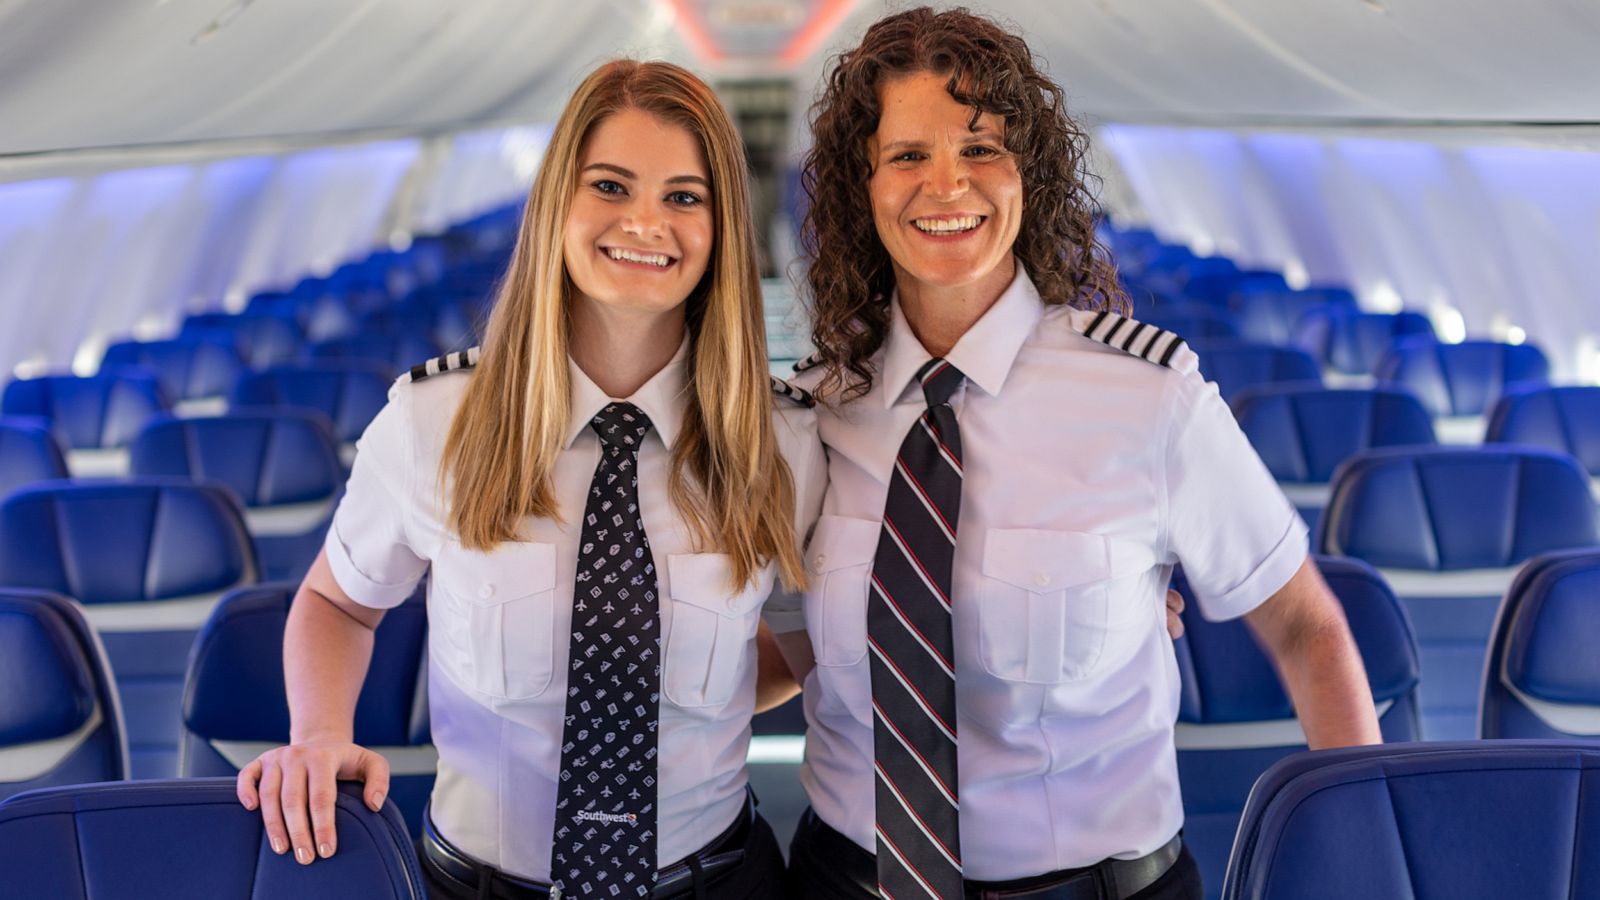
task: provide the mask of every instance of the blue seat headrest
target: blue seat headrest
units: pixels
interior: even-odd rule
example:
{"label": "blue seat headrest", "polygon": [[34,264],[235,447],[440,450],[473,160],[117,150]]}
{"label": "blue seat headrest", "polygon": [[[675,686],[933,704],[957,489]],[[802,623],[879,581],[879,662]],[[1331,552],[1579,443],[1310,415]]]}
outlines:
{"label": "blue seat headrest", "polygon": [[18,491],[0,503],[0,583],[57,591],[86,604],[138,602],[181,597],[222,590],[256,579],[258,570],[253,548],[237,498],[223,486],[168,479],[141,479],[115,482],[50,482]]}
{"label": "blue seat headrest", "polygon": [[108,346],[102,359],[101,370],[109,372],[128,367],[138,367],[154,373],[160,380],[167,396],[180,399],[225,395],[231,388],[238,375],[242,365],[234,350],[225,343],[191,336],[159,341],[122,341]]}
{"label": "blue seat headrest", "polygon": [[1416,399],[1404,391],[1388,389],[1333,389],[1301,384],[1251,386],[1237,393],[1231,405],[1240,427],[1275,478],[1280,481],[1313,483],[1329,481],[1338,464],[1360,451],[1377,447],[1435,443],[1431,417]]}
{"label": "blue seat headrest", "polygon": [[1351,374],[1370,374],[1396,339],[1412,336],[1432,338],[1434,334],[1430,321],[1422,314],[1412,311],[1393,313],[1371,313],[1337,305],[1326,305],[1307,311],[1295,328],[1295,342],[1305,346],[1336,370]]}
{"label": "blue seat headrest", "polygon": [[42,592],[0,589],[0,747],[48,740],[70,734],[89,720],[97,704],[96,669],[79,636],[87,629],[65,598]]}
{"label": "blue seat headrest", "polygon": [[1336,471],[1330,501],[1318,526],[1317,552],[1357,557],[1379,567],[1438,571],[1508,567],[1543,552],[1597,544],[1594,504],[1586,475],[1570,456],[1537,448],[1503,445],[1491,447],[1390,448],[1365,451],[1350,459]]}
{"label": "blue seat headrest", "polygon": [[1270,383],[1303,382],[1321,384],[1321,368],[1308,353],[1300,349],[1235,341],[1197,342],[1194,347],[1199,357],[1199,368],[1202,375],[1216,383],[1224,399],[1231,399],[1240,391],[1250,386]]}
{"label": "blue seat headrest", "polygon": [[71,448],[84,449],[122,447],[131,440],[151,417],[169,408],[169,401],[154,374],[133,369],[124,369],[117,372],[84,377],[69,375],[52,375],[9,382],[0,403],[0,411],[7,415],[35,416],[48,420],[66,439]]}
{"label": "blue seat headrest", "polygon": [[288,407],[234,410],[223,416],[204,418],[163,417],[149,424],[130,447],[130,468],[135,475],[204,479],[223,483],[235,492],[248,508],[320,500],[337,493],[344,479],[331,422],[320,411]]}
{"label": "blue seat headrest", "polygon": [[[195,639],[185,689],[183,716],[188,731],[210,740],[287,742],[290,733],[282,662],[284,626],[296,587],[282,583],[241,588],[225,595]],[[418,728],[420,678],[426,634],[426,607],[420,592],[406,602],[388,611],[377,629],[371,663],[357,705],[354,734],[357,742],[372,746],[402,746],[412,744]]]}
{"label": "blue seat headrest", "polygon": [[341,441],[355,441],[387,401],[389,388],[393,379],[386,367],[368,362],[351,360],[275,367],[262,372],[244,374],[236,384],[231,403],[236,406],[301,406],[319,410],[333,420],[335,432]]}
{"label": "blue seat headrest", "polygon": [[1519,579],[1506,603],[1514,614],[1505,648],[1504,674],[1517,689],[1533,698],[1550,702],[1600,706],[1600,654],[1595,647],[1595,637],[1600,634],[1600,549],[1555,555],[1528,580]]}
{"label": "blue seat headrest", "polygon": [[1417,396],[1434,416],[1479,415],[1485,413],[1508,386],[1542,384],[1548,379],[1548,364],[1543,353],[1532,344],[1513,345],[1486,341],[1468,341],[1452,344],[1435,342],[1427,338],[1398,341],[1379,363],[1375,373],[1380,383],[1404,388]]}
{"label": "blue seat headrest", "polygon": [[1600,477],[1600,386],[1564,386],[1558,387],[1526,388],[1509,392],[1501,397],[1490,414],[1485,442],[1526,443],[1563,451],[1575,457],[1590,475]]}
{"label": "blue seat headrest", "polygon": [[0,417],[0,498],[21,486],[45,480],[65,478],[69,475],[63,452],[46,422],[38,418],[17,416],[13,417]]}

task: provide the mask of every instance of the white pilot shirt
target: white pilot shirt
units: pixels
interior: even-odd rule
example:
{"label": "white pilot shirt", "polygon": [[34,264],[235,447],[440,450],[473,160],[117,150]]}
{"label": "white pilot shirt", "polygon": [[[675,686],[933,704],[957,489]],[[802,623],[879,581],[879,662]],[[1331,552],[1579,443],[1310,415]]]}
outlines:
{"label": "white pilot shirt", "polygon": [[[565,700],[574,579],[585,498],[602,448],[588,421],[612,400],[571,363],[572,420],[553,474],[554,493],[566,521],[529,517],[524,539],[485,553],[465,548],[453,538],[436,488],[443,443],[471,372],[442,373],[411,384],[399,383],[361,439],[351,478],[324,545],[339,587],[360,604],[381,609],[401,604],[432,563],[428,601],[430,727],[439,758],[430,814],[441,835],[471,856],[516,875],[548,882]],[[681,427],[687,340],[672,361],[630,398],[654,423],[639,454],[640,510],[657,567],[664,648],[659,733],[658,860],[664,867],[699,849],[731,824],[745,803],[746,759],[754,701],[756,633],[759,613],[775,581],[776,564],[769,564],[751,585],[732,589],[727,555],[698,552],[668,497],[669,450]],[[774,423],[778,445],[795,478],[797,535],[809,530],[821,500],[825,468],[813,410],[775,396]]]}
{"label": "white pilot shirt", "polygon": [[[1307,555],[1307,529],[1240,432],[1216,389],[1195,372],[1195,356],[1184,346],[1165,368],[1081,335],[1095,314],[1044,305],[1021,264],[1013,283],[945,358],[968,377],[953,399],[963,447],[964,481],[953,572],[961,847],[966,878],[1003,881],[1092,864],[1106,857],[1134,858],[1163,846],[1183,825],[1173,737],[1181,684],[1163,610],[1171,565],[1181,562],[1207,618],[1233,618],[1254,608],[1288,581]],[[838,407],[817,407],[831,484],[806,552],[811,588],[803,600],[803,617],[818,663],[803,687],[809,735],[801,778],[818,817],[869,851],[874,849],[873,721],[866,635],[867,586],[897,447],[927,405],[913,375],[929,357],[892,299],[892,321],[870,393]],[[792,613],[768,618],[776,629],[796,625]],[[813,388],[819,369],[797,376],[799,386]]]}

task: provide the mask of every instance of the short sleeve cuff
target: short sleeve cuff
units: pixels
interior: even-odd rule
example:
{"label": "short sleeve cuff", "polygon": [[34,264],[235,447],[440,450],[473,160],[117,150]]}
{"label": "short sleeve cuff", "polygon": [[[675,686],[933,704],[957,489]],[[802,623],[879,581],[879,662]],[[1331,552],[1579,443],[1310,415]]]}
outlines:
{"label": "short sleeve cuff", "polygon": [[343,591],[353,600],[363,606],[376,609],[391,609],[398,606],[411,596],[419,579],[413,579],[398,583],[388,583],[374,580],[359,570],[338,534],[338,523],[336,518],[324,540],[325,554],[335,580]]}
{"label": "short sleeve cuff", "polygon": [[1223,621],[1236,618],[1253,610],[1287,584],[1307,558],[1309,550],[1308,529],[1299,514],[1292,514],[1287,528],[1277,544],[1261,563],[1241,582],[1224,594],[1199,597],[1200,611],[1207,621]]}

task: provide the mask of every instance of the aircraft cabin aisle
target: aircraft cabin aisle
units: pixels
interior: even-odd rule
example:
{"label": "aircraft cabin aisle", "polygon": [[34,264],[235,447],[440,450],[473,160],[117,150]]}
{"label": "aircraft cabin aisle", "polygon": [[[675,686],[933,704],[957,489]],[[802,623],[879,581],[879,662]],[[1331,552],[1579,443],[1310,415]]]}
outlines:
{"label": "aircraft cabin aisle", "polygon": [[[440,758],[430,720],[430,603],[427,581],[383,618],[356,717],[355,742],[383,754],[394,772],[387,805],[374,814],[351,789],[338,799],[339,855],[303,868],[269,852],[259,816],[238,807],[232,777],[290,735],[281,647],[290,604],[342,501],[361,437],[401,376],[472,366],[557,115],[583,76],[614,55],[678,62],[711,82],[741,132],[749,168],[771,372],[784,379],[813,351],[805,301],[800,162],[811,142],[807,113],[835,56],[902,4],[868,0],[597,0],[588,4],[180,0],[104,5],[18,0],[0,6],[0,766],[0,898],[422,896],[415,842]],[[1186,844],[1212,897],[1600,897],[1600,243],[1600,6],[1575,0],[1468,6],[1452,0],[1151,0],[998,0],[972,6],[1023,34],[1092,136],[1086,164],[1106,214],[1097,231],[1132,302],[1132,315],[1096,317],[1087,336],[1135,354],[1151,328],[1181,335],[1271,476],[1310,528],[1310,547],[1360,650],[1385,745],[1313,753],[1273,662],[1241,620],[1208,622],[1180,566],[1171,576],[1186,604],[1168,668],[1178,711],[1175,735]],[[808,803],[800,774],[807,729],[804,696],[754,718],[748,777],[784,850]],[[996,575],[1030,597],[1015,625],[1023,640],[1074,619],[1039,574]],[[808,572],[825,578],[845,563],[809,549]]]}

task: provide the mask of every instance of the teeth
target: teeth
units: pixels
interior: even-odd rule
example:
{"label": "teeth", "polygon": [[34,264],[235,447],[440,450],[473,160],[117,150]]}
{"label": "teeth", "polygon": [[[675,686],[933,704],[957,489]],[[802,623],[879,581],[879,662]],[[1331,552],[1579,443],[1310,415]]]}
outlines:
{"label": "teeth", "polygon": [[982,218],[978,216],[965,216],[956,218],[940,219],[920,219],[914,220],[915,226],[923,232],[941,234],[963,232],[977,227]]}
{"label": "teeth", "polygon": [[612,259],[620,261],[628,261],[649,264],[664,268],[670,264],[671,258],[662,254],[647,254],[619,248],[608,248],[606,252]]}

